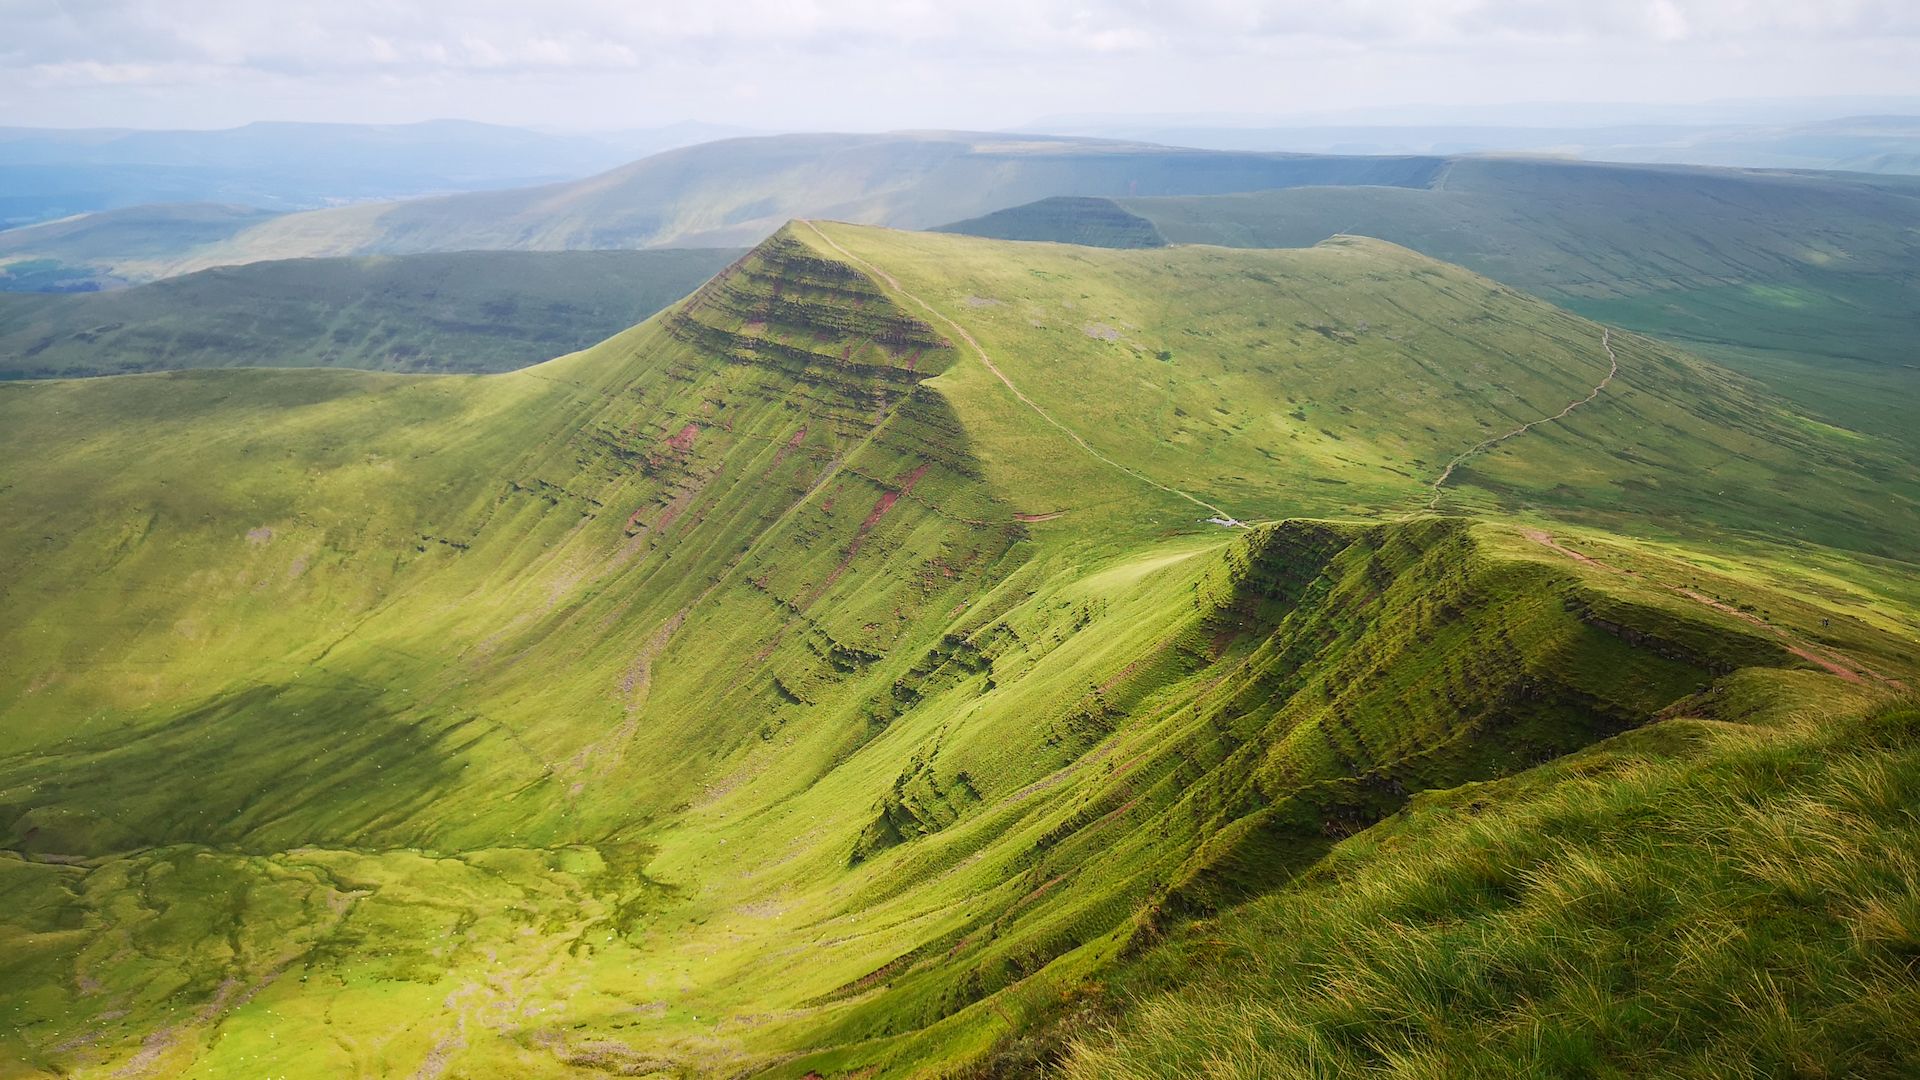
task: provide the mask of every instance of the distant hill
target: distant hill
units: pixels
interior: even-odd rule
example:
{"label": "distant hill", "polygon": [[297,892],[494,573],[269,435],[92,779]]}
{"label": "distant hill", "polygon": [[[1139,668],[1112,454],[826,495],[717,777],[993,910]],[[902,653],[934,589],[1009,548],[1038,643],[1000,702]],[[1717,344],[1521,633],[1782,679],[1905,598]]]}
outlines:
{"label": "distant hill", "polygon": [[1042,200],[939,227],[932,231],[957,233],[996,239],[1037,240],[1112,248],[1161,247],[1167,243],[1152,222],[1124,209],[1115,199],[1063,196]]}
{"label": "distant hill", "polygon": [[485,252],[276,261],[208,270],[124,290],[63,295],[0,294],[0,378],[94,375],[204,367],[321,366],[406,371],[508,371],[586,347],[627,328],[689,293],[741,254],[738,249],[680,249],[636,252]]}
{"label": "distant hill", "polygon": [[186,236],[163,252],[141,245],[114,252],[104,227],[84,245],[50,226],[0,233],[0,262],[29,259],[108,279],[147,280],[213,266],[283,258],[487,249],[551,250],[740,245],[757,242],[792,217],[816,217],[909,228],[929,227],[1056,195],[1146,196],[1252,191],[1308,184],[1426,185],[1444,164],[1432,157],[1354,158],[1211,152],[1092,140],[938,132],[870,135],[802,135],[732,139],[661,153],[584,180],[540,187],[338,207],[248,223],[224,236]]}
{"label": "distant hill", "polygon": [[466,121],[441,120],[397,125],[265,122],[218,130],[49,129],[0,127],[0,228],[77,214],[150,203],[219,202],[286,211],[357,201],[515,186],[588,175],[637,156],[713,136],[697,125],[606,136],[561,135]]}
{"label": "distant hill", "polygon": [[1226,150],[1338,154],[1412,154],[1535,153],[1598,161],[1920,174],[1920,115],[1866,115],[1788,122],[1653,122],[1561,125],[1439,122],[1419,124],[1402,123],[1234,124],[1115,118],[1068,118],[1034,125],[1031,130],[1067,135],[1148,141],[1162,144]]}
{"label": "distant hill", "polygon": [[0,291],[25,292],[96,291],[151,277],[139,269],[173,258],[176,252],[216,244],[245,229],[275,217],[272,211],[230,204],[186,203],[143,205],[88,214],[0,232]]}

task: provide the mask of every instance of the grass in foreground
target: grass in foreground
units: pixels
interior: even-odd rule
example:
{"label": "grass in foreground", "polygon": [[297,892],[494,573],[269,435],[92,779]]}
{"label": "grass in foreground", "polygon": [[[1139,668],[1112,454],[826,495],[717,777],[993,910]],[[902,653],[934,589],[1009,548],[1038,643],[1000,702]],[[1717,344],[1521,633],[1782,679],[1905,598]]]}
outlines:
{"label": "grass in foreground", "polygon": [[1397,817],[1343,844],[1304,880],[1186,935],[1154,959],[1163,972],[1202,973],[1190,987],[1142,1001],[1110,1034],[1082,1036],[1064,1070],[1072,1077],[1125,1079],[1203,1074],[1220,1077],[1401,1076],[1896,1076],[1920,1070],[1920,980],[1920,707],[1911,702],[1728,720],[1764,701],[1773,713],[1819,676],[1751,673],[1673,718],[1523,776],[1422,796]]}

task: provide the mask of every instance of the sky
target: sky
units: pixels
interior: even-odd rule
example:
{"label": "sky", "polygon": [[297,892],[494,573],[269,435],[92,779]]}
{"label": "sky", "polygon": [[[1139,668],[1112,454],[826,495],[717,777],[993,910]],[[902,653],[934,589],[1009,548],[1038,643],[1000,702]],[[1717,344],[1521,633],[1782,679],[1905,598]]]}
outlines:
{"label": "sky", "polygon": [[1096,0],[701,0],[675,3],[617,0],[0,0],[0,125],[218,128],[259,120],[401,122],[448,117],[558,129],[619,130],[696,121],[765,130],[997,129],[1059,115],[1195,114],[1284,119],[1410,105],[1443,116],[1456,107],[1512,102],[1672,103],[1814,96],[1920,96],[1920,0]]}

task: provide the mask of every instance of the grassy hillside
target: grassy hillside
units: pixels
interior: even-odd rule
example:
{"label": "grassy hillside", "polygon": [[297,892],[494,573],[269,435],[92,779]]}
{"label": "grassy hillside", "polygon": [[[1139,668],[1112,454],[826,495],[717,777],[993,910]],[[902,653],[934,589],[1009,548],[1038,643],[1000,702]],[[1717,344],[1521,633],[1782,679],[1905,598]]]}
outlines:
{"label": "grassy hillside", "polygon": [[215,204],[167,204],[139,206],[84,215],[0,232],[0,292],[88,291],[143,277],[141,272],[132,268],[170,260],[177,253],[217,244],[253,225],[272,219],[272,212],[246,207]]}
{"label": "grassy hillside", "polygon": [[940,227],[935,230],[998,239],[1035,240],[1109,248],[1162,247],[1167,243],[1152,223],[1121,208],[1113,199],[1063,196],[1045,199]]}
{"label": "grassy hillside", "polygon": [[1325,186],[1204,197],[1090,200],[1080,204],[1036,203],[948,229],[1002,238],[1135,246],[1108,238],[1109,221],[1139,216],[1168,242],[1251,247],[1300,247],[1342,233],[1379,237],[1464,266],[1597,319],[1672,340],[1757,377],[1829,420],[1906,442],[1909,454],[1919,448],[1905,415],[1920,389],[1913,345],[1920,335],[1920,188],[1905,178],[1610,165],[1545,160],[1461,158],[1451,160],[1429,187]]}
{"label": "grassy hillside", "polygon": [[330,366],[409,371],[501,372],[592,345],[678,301],[742,253],[735,249],[690,249],[673,251],[537,253],[495,252],[274,262],[210,270],[122,291],[62,295],[0,295],[0,378],[94,375],[204,367],[267,366]]}
{"label": "grassy hillside", "polygon": [[1172,241],[1279,247],[1316,242],[1329,234],[1324,223],[1348,215],[1332,232],[1354,232],[1408,243],[1549,298],[1603,300],[1695,291],[1751,279],[1780,279],[1795,274],[1863,285],[1911,270],[1919,241],[1914,232],[1919,187],[1889,178],[1613,165],[1494,158],[1453,160],[1429,189],[1327,188],[1194,200],[1146,201],[1128,206],[1154,221]]}
{"label": "grassy hillside", "polygon": [[1175,994],[1147,994],[1117,1033],[1084,1026],[1066,1075],[1093,1078],[1159,1077],[1200,1071],[1219,1077],[1342,1075],[1384,1070],[1419,1077],[1539,1074],[1896,1076],[1920,1070],[1920,1039],[1907,1019],[1918,1002],[1910,970],[1920,931],[1912,882],[1917,837],[1911,803],[1920,790],[1920,710],[1913,705],[1776,708],[1804,693],[1785,678],[1749,678],[1678,716],[1523,776],[1420,798],[1395,818],[1343,844],[1312,874],[1167,948],[1147,966],[1159,975],[1206,973]]}
{"label": "grassy hillside", "polygon": [[[245,369],[0,385],[0,553],[14,569],[0,589],[0,968],[1,1056],[21,1075],[921,1074],[996,1060],[1017,1076],[1023,1040],[1071,1030],[1085,994],[1153,980],[1191,931],[1338,859],[1420,792],[1519,775],[1779,669],[1810,700],[1862,714],[1916,676],[1913,473],[1874,440],[1814,424],[1739,377],[1388,244],[1347,239],[1303,251],[1097,250],[800,222],[678,304],[594,349],[491,377]],[[1574,412],[1472,452],[1579,399]]]}
{"label": "grassy hillside", "polygon": [[[1173,195],[1273,189],[1306,183],[1426,184],[1441,164],[1436,157],[1353,158],[1198,151],[1117,142],[959,133],[894,133],[878,135],[802,135],[732,139],[661,153],[584,180],[522,189],[350,206],[286,215],[213,234],[177,233],[178,242],[155,251],[143,231],[117,250],[110,242],[122,227],[46,226],[0,233],[0,261],[35,259],[81,272],[144,281],[212,266],[285,258],[497,249],[552,250],[755,244],[793,217],[816,216],[910,228],[927,227],[1054,195]],[[119,212],[114,222],[132,222],[137,210]]]}
{"label": "grassy hillside", "polygon": [[1428,189],[1318,188],[1213,198],[1125,201],[1126,211],[1148,218],[1171,242],[1264,246],[1310,244],[1338,232],[1380,237],[1465,266],[1598,319],[1681,342],[1770,381],[1840,422],[1911,440],[1911,426],[1881,407],[1888,399],[1911,402],[1920,391],[1913,344],[1920,334],[1920,190],[1905,180],[1825,174],[1762,173],[1460,158]]}

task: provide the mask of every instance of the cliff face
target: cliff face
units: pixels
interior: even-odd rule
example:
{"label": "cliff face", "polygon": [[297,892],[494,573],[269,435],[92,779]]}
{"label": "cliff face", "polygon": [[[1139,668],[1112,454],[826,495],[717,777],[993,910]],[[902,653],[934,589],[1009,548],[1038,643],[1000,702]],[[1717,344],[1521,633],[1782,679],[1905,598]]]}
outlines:
{"label": "cliff face", "polygon": [[790,228],[769,239],[706,284],[665,319],[670,335],[708,357],[769,366],[797,384],[830,387],[849,398],[882,408],[922,379],[937,373],[952,359],[951,345],[925,323],[902,312],[863,271],[823,256],[794,236]]}

